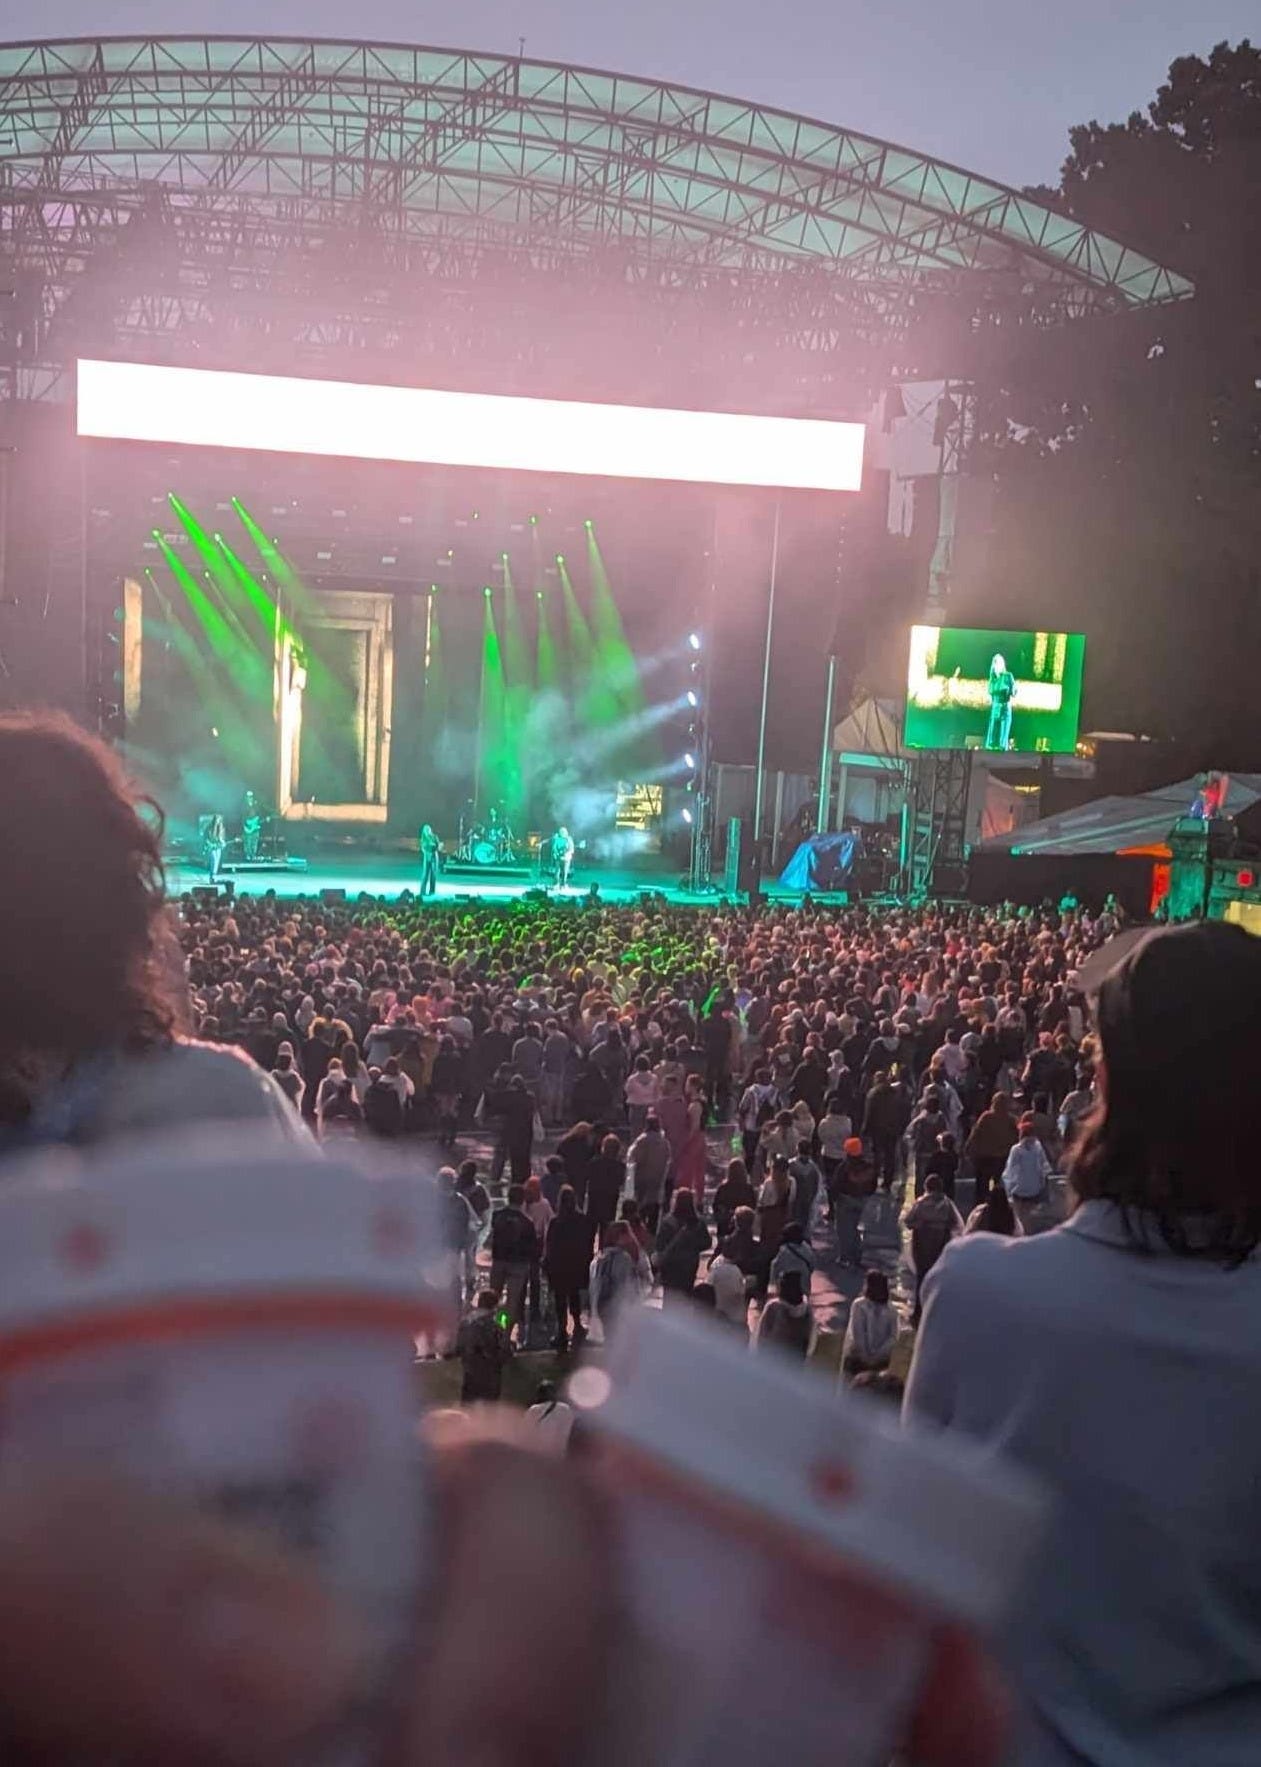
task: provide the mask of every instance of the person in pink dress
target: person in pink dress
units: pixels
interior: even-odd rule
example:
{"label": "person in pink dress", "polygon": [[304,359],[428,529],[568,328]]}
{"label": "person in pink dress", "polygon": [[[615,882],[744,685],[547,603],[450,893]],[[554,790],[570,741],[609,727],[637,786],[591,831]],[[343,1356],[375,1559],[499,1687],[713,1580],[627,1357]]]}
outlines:
{"label": "person in pink dress", "polygon": [[707,1169],[707,1143],[703,1126],[705,1115],[705,1101],[702,1084],[697,1076],[689,1076],[686,1086],[686,1129],[676,1155],[674,1171],[676,1188],[688,1188],[693,1192],[699,1210],[703,1210]]}

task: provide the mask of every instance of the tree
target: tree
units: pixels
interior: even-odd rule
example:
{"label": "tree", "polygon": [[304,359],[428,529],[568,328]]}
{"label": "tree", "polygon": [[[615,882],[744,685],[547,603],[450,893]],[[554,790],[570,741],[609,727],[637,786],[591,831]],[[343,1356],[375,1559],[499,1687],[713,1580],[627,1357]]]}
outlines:
{"label": "tree", "polygon": [[1248,42],[1177,60],[1148,109],[1116,124],[1074,127],[1058,190],[1038,195],[1196,281],[1194,301],[1019,335],[1004,397],[989,422],[990,462],[999,492],[988,584],[988,600],[1037,610],[1038,623],[1052,624],[1050,610],[1089,634],[1086,722],[1197,741],[1207,763],[1261,765],[1261,719],[1254,710],[1261,667],[1261,251],[1261,53]]}

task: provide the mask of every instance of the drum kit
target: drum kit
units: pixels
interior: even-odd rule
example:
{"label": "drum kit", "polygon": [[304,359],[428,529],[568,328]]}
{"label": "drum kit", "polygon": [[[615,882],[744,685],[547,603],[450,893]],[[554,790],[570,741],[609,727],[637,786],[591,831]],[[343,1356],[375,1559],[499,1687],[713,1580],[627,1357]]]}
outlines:
{"label": "drum kit", "polygon": [[487,867],[516,864],[519,844],[509,823],[498,808],[493,808],[486,823],[475,819],[466,823],[462,817],[456,856],[461,863]]}

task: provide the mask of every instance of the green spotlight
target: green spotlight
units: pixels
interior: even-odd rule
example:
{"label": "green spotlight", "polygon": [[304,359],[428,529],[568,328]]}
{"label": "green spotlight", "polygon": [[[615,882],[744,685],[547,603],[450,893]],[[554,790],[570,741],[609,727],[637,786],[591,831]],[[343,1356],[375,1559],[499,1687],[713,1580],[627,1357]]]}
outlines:
{"label": "green spotlight", "polygon": [[565,560],[563,555],[558,554],[556,557],[556,563],[559,565],[564,565]]}
{"label": "green spotlight", "polygon": [[484,591],[484,595],[487,597],[491,597],[493,592],[491,586],[485,586]]}
{"label": "green spotlight", "polygon": [[529,521],[530,525],[538,525],[538,515],[532,514],[529,517]]}

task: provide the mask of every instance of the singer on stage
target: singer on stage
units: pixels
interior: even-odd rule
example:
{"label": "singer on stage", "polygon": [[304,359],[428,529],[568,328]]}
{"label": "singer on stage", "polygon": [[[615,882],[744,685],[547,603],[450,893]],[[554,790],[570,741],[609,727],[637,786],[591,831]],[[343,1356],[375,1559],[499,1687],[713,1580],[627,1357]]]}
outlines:
{"label": "singer on stage", "polygon": [[985,750],[1006,752],[1011,747],[1012,701],[1015,697],[1016,685],[1014,676],[1008,668],[1002,654],[996,653],[991,660],[988,681],[990,712],[985,742]]}
{"label": "singer on stage", "polygon": [[431,825],[427,821],[421,828],[419,838],[419,849],[421,864],[420,895],[422,900],[436,895],[438,866],[441,844]]}

